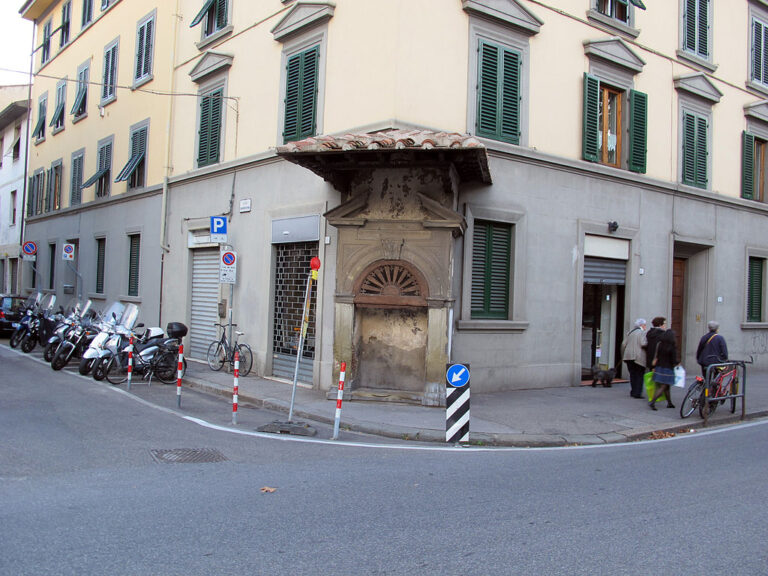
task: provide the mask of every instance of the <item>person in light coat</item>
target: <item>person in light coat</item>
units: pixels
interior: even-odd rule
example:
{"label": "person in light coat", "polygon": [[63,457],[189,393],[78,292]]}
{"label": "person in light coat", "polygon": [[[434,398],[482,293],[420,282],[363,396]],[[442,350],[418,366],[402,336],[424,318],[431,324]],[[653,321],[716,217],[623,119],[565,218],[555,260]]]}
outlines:
{"label": "person in light coat", "polygon": [[644,375],[646,367],[645,336],[646,320],[642,318],[638,318],[635,322],[633,327],[624,339],[621,346],[622,358],[626,365],[629,373],[630,383],[630,396],[634,398],[643,398],[642,392],[644,380]]}

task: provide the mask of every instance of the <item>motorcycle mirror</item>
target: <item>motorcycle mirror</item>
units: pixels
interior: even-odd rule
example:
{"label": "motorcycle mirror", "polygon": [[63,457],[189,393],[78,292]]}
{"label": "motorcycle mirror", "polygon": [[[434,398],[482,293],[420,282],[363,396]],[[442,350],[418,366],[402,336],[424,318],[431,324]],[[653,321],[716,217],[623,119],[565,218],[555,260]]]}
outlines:
{"label": "motorcycle mirror", "polygon": [[139,328],[144,327],[144,323],[140,323],[135,326],[137,328]]}

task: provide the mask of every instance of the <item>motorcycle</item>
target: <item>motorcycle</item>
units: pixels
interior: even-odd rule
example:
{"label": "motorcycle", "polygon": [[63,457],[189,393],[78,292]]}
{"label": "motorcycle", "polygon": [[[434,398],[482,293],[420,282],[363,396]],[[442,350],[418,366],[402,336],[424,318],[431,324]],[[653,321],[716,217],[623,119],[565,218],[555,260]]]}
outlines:
{"label": "motorcycle", "polygon": [[[177,379],[178,361],[178,351],[181,340],[187,333],[187,327],[183,323],[171,322],[167,324],[167,337],[160,328],[148,328],[139,340],[119,351],[110,358],[104,370],[108,381],[113,384],[120,384],[127,379],[128,356],[129,352],[133,352],[133,372],[150,381],[154,375],[162,382],[168,384],[175,383]],[[186,358],[182,363],[182,377],[186,370]]]}
{"label": "motorcycle", "polygon": [[76,315],[75,320],[66,337],[58,347],[51,363],[52,370],[60,370],[67,365],[73,357],[80,357],[85,351],[98,332],[97,328],[93,323],[93,314],[90,309],[92,301],[88,300],[82,311]]}
{"label": "motorcycle", "polygon": [[79,301],[73,300],[68,304],[66,308],[54,317],[57,322],[44,348],[43,357],[46,362],[51,362],[59,346],[64,339],[74,323],[77,317],[81,313],[80,309],[82,305]]}
{"label": "motorcycle", "polygon": [[28,329],[28,326],[33,313],[38,307],[43,296],[42,292],[36,291],[29,295],[23,306],[23,310],[22,317],[19,322],[12,325],[15,329],[15,330],[10,339],[9,343],[12,348],[17,348],[20,344]]}
{"label": "motorcycle", "polygon": [[44,344],[50,336],[50,333],[55,326],[55,322],[52,311],[56,301],[56,297],[53,293],[44,296],[37,308],[30,316],[26,331],[21,340],[19,346],[23,352],[28,353],[32,351],[38,343]]}
{"label": "motorcycle", "polygon": [[125,333],[134,327],[139,311],[138,307],[133,303],[125,304],[114,301],[106,311],[99,326],[100,331],[91,342],[87,350],[83,354],[78,368],[81,375],[92,373],[94,380],[103,380],[105,375],[103,371],[104,361],[110,357],[114,351],[116,344],[110,344],[110,340],[117,334],[121,332]]}

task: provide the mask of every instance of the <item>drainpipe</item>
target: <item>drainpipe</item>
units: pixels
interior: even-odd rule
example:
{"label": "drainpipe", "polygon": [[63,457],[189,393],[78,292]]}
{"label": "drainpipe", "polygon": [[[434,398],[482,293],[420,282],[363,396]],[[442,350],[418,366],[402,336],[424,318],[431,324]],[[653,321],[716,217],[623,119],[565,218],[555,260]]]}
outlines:
{"label": "drainpipe", "polygon": [[[26,123],[25,153],[24,158],[23,185],[23,189],[21,211],[21,222],[19,234],[19,253],[23,254],[22,248],[24,241],[24,234],[26,222],[26,218],[28,187],[29,153],[30,129],[32,103],[31,98],[33,74],[33,64],[35,51],[35,34],[37,23],[36,18],[33,22],[32,35],[32,42],[30,54],[29,72],[28,101]],[[17,269],[16,289],[21,281],[21,287],[17,293],[21,295],[24,283],[23,280],[23,266],[19,265]]]}
{"label": "drainpipe", "polygon": [[171,170],[172,144],[173,140],[172,133],[174,106],[174,95],[176,81],[175,72],[175,60],[179,29],[179,0],[177,0],[174,16],[174,30],[170,64],[170,73],[171,83],[167,117],[166,132],[167,137],[165,155],[165,174],[163,180],[161,210],[161,225],[160,234],[161,256],[159,296],[158,317],[158,325],[162,326],[163,297],[164,289],[164,264],[166,253],[170,252],[170,248],[167,244],[167,227],[168,209],[169,177]]}

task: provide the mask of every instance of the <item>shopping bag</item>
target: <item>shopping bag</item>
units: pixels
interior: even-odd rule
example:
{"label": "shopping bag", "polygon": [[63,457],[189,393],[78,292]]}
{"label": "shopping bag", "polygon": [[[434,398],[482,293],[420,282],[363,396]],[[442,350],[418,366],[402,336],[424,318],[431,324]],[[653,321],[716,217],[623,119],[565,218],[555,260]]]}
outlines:
{"label": "shopping bag", "polygon": [[[656,386],[653,380],[653,372],[649,371],[644,374],[644,385],[646,392],[646,397],[650,402],[655,393]],[[657,399],[657,403],[658,402],[665,398],[663,395]]]}
{"label": "shopping bag", "polygon": [[685,388],[685,382],[686,374],[685,369],[679,365],[674,368],[674,386],[676,387]]}

